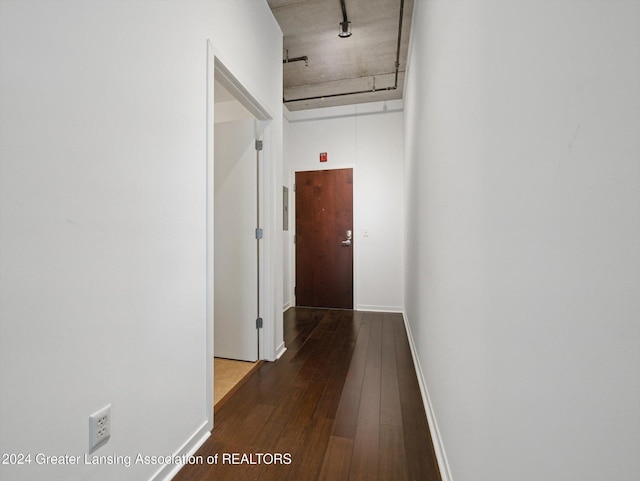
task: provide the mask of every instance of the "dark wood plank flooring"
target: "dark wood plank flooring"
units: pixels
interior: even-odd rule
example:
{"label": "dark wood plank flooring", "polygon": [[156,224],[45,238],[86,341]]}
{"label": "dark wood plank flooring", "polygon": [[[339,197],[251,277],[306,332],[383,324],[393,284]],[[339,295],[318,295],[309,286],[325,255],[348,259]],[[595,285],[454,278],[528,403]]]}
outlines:
{"label": "dark wood plank flooring", "polygon": [[[215,414],[215,426],[211,436],[195,455],[204,457],[218,455],[218,464],[201,463],[186,466],[175,476],[174,481],[228,480],[293,481],[313,480],[344,481],[440,481],[437,465],[404,325],[400,314],[292,308],[285,313],[284,326],[287,351],[277,362],[262,364],[245,383]],[[258,460],[257,453],[289,453],[291,464],[249,464]],[[254,455],[239,464],[223,463],[223,453]]]}

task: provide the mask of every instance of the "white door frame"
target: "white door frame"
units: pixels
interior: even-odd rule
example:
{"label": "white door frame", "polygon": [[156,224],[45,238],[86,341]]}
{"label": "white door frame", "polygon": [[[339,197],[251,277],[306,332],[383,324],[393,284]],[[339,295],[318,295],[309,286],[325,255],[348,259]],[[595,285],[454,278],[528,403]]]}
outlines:
{"label": "white door frame", "polygon": [[213,371],[214,347],[214,178],[214,79],[224,86],[256,119],[256,140],[264,140],[264,149],[261,153],[260,204],[260,216],[264,233],[260,254],[260,268],[259,294],[261,313],[264,324],[258,333],[260,349],[257,359],[275,359],[274,335],[275,323],[273,305],[275,301],[272,296],[265,296],[265,292],[273,292],[274,277],[273,252],[276,244],[275,227],[270,221],[274,216],[273,203],[268,201],[274,194],[270,180],[274,175],[274,166],[271,139],[270,121],[274,118],[220,60],[212,43],[207,40],[207,87],[206,124],[207,128],[206,141],[206,270],[206,354],[205,379],[206,393],[206,412],[209,430],[213,429],[214,422]]}

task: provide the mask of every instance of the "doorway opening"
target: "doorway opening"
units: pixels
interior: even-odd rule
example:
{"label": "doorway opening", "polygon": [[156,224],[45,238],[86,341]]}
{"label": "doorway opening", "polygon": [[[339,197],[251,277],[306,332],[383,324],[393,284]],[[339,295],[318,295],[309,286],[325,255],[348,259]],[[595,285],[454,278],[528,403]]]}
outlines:
{"label": "doorway opening", "polygon": [[260,225],[260,197],[259,152],[255,148],[257,133],[257,119],[216,79],[214,89],[214,331],[214,410],[218,408],[254,369],[258,360],[260,347],[259,331],[252,321],[260,317],[259,290],[260,267],[259,263],[260,245],[254,234]]}
{"label": "doorway opening", "polygon": [[[261,167],[262,155],[262,139],[267,133],[271,117],[220,61],[213,55],[213,47],[209,43],[208,56],[208,82],[209,86],[207,152],[207,274],[207,403],[209,414],[209,427],[213,428],[214,403],[224,397],[213,391],[233,389],[233,384],[240,382],[256,367],[263,356],[263,315],[261,305],[264,298],[264,250],[261,234],[265,203],[264,174]],[[214,357],[230,361],[214,361]]]}
{"label": "doorway opening", "polygon": [[260,244],[255,232],[260,226],[259,157],[261,152],[256,150],[255,145],[258,134],[256,126],[258,120],[217,80],[215,84],[214,143],[214,353],[217,357],[253,362],[257,361],[259,354],[259,338],[255,320],[260,317],[259,310]]}

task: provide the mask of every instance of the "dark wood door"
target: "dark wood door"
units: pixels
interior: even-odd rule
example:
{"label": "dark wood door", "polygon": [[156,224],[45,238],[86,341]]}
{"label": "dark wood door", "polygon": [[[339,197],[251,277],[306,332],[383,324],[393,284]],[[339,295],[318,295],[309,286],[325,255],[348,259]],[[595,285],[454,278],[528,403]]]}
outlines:
{"label": "dark wood door", "polygon": [[348,169],[296,172],[296,306],[353,309],[353,248],[352,241],[347,242],[347,231],[353,231],[353,169]]}

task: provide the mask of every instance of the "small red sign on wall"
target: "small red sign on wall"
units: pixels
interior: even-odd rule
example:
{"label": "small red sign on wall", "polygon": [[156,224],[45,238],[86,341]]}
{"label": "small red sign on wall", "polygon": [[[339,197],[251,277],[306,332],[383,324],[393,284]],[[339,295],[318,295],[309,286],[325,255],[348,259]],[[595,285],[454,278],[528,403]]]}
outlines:
{"label": "small red sign on wall", "polygon": [[327,162],[327,152],[321,152],[320,155],[320,162]]}

